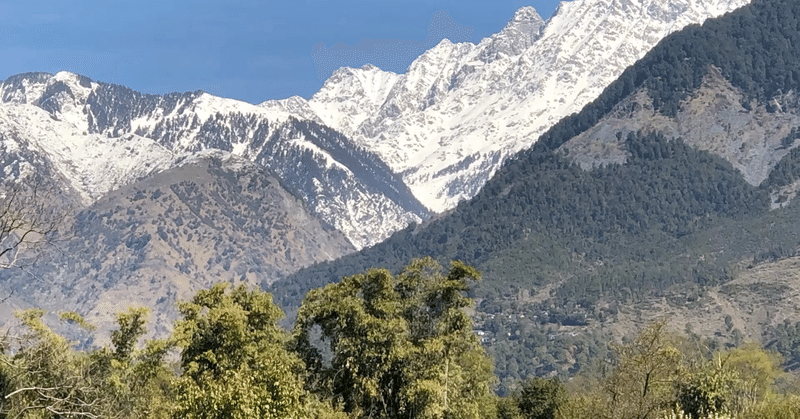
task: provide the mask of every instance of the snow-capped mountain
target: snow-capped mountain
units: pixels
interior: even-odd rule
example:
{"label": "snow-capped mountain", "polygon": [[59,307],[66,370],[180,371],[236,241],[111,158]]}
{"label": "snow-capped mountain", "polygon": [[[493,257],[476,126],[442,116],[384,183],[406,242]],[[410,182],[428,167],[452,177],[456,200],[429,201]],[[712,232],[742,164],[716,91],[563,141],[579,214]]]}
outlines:
{"label": "snow-capped mountain", "polygon": [[[53,75],[37,73],[14,76],[0,84],[0,131],[6,147],[24,147],[49,161],[79,194],[83,205],[89,205],[109,192],[158,172],[181,165],[197,156],[219,151],[263,165],[276,174],[292,194],[301,198],[319,218],[343,232],[357,248],[377,243],[398,229],[427,217],[427,210],[416,200],[400,178],[373,153],[358,146],[336,131],[320,125],[288,100],[285,109],[267,109],[235,100],[220,98],[201,92],[148,95],[120,86],[96,82],[67,71]],[[307,117],[300,122],[294,116]]]}
{"label": "snow-capped mountain", "polygon": [[504,29],[477,44],[443,41],[413,62],[404,74],[385,72],[373,66],[339,69],[309,101],[296,97],[284,100],[263,102],[262,108],[320,122],[340,131],[362,146],[379,154],[394,171],[399,172],[416,197],[430,209],[439,212],[453,207],[460,200],[473,197],[507,157],[533,144],[541,134],[563,117],[576,112],[599,95],[603,89],[665,36],[690,24],[697,24],[747,4],[748,0],[575,0],[561,3],[554,15],[545,22],[531,6],[520,9]]}
{"label": "snow-capped mountain", "polygon": [[0,85],[0,132],[6,149],[22,148],[44,160],[73,188],[84,206],[121,186],[180,165],[200,153],[218,150],[266,166],[321,219],[343,232],[357,248],[373,245],[404,226],[427,218],[429,209],[440,212],[452,207],[460,200],[474,196],[507,157],[531,145],[550,126],[595,98],[606,85],[668,33],[746,4],[748,0],[576,0],[562,3],[552,18],[545,22],[532,7],[521,8],[502,30],[476,44],[444,41],[415,60],[404,74],[393,74],[368,65],[359,69],[343,68],[337,71],[310,100],[297,97],[255,105],[198,92],[150,95],[65,72],[56,74],[32,73],[11,77]]}

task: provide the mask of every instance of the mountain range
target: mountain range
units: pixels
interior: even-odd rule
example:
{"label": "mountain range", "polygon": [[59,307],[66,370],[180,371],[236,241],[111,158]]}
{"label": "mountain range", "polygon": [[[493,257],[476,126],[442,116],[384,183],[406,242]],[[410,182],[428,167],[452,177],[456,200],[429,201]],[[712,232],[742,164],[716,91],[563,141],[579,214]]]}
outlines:
{"label": "mountain range", "polygon": [[485,276],[470,292],[477,302],[475,317],[502,381],[507,384],[531,375],[572,374],[605,358],[608,341],[619,340],[651,321],[664,318],[673,328],[702,336],[709,350],[754,339],[780,351],[796,367],[800,336],[789,334],[800,322],[796,306],[799,272],[795,267],[800,246],[799,205],[794,198],[800,186],[800,105],[796,93],[800,88],[796,45],[800,45],[800,6],[790,1],[764,0],[668,36],[610,84],[578,113],[565,117],[548,129],[530,148],[508,159],[476,196],[443,215],[406,229],[373,247],[301,270],[269,287],[290,313],[307,291],[376,265],[397,270],[410,258],[430,255],[445,263],[455,258],[477,266]]}
{"label": "mountain range", "polygon": [[298,97],[261,103],[260,107],[288,112],[298,117],[318,121],[345,134],[361,146],[378,154],[395,172],[399,173],[417,198],[430,210],[442,212],[475,195],[507,158],[531,146],[539,136],[564,116],[577,112],[601,93],[603,89],[665,36],[690,24],[696,24],[747,4],[747,0],[687,0],[653,1],[577,0],[561,3],[553,16],[545,22],[532,7],[522,7],[501,31],[475,44],[442,42],[416,59],[403,75],[383,71],[373,66],[339,69],[312,98],[307,101]]}
{"label": "mountain range", "polygon": [[[441,260],[459,258],[484,270],[486,280],[472,292],[479,302],[476,318],[485,330],[523,337],[504,340],[535,347],[523,336],[567,327],[619,316],[618,303],[672,295],[695,299],[705,286],[723,286],[744,259],[772,252],[785,257],[796,245],[789,222],[775,220],[792,209],[791,198],[799,188],[792,171],[797,121],[792,50],[794,9],[783,12],[776,30],[757,14],[786,3],[762,0],[721,18],[698,24],[746,5],[746,1],[702,0],[645,1],[577,0],[563,3],[546,22],[531,8],[520,9],[504,29],[476,44],[443,42],[416,59],[403,75],[371,67],[339,69],[310,100],[297,97],[254,105],[197,92],[149,95],[66,72],[15,75],[0,84],[0,156],[7,182],[39,182],[57,193],[70,215],[55,247],[32,266],[2,271],[2,289],[13,307],[42,306],[50,310],[75,309],[106,330],[123,306],[140,303],[156,310],[154,334],[165,331],[176,314],[173,303],[216,281],[259,284],[269,289],[290,313],[308,289],[374,266],[399,267],[415,256],[431,255]],[[710,232],[728,233],[749,218],[753,235],[736,239],[745,245],[721,249]],[[489,317],[499,313],[523,314],[543,320],[521,332]],[[530,369],[538,374],[577,368],[575,349],[561,362],[541,360]],[[786,227],[777,248],[757,241],[770,224]],[[523,349],[496,345],[503,360],[531,355]],[[751,42],[750,31],[763,38]]]}
{"label": "mountain range", "polygon": [[358,248],[375,243],[411,222],[427,217],[428,211],[416,200],[402,181],[378,158],[333,130],[310,121],[299,121],[281,112],[270,112],[246,103],[217,97],[201,92],[157,96],[138,93],[122,86],[94,82],[82,76],[63,72],[54,75],[38,73],[17,75],[4,81],[0,87],[2,130],[7,137],[20,139],[22,143],[8,145],[16,149],[24,148],[41,156],[59,171],[82,205],[87,206],[109,192],[161,171],[178,166],[186,159],[210,150],[220,151],[248,160],[273,171],[293,193],[305,201],[313,213],[348,236],[352,244]]}

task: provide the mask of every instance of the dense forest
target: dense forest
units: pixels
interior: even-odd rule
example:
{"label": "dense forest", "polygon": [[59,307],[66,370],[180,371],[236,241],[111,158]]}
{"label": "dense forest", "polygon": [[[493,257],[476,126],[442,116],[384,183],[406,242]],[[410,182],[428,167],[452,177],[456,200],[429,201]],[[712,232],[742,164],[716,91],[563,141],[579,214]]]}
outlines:
{"label": "dense forest", "polygon": [[[669,142],[650,133],[626,140],[627,150],[631,155],[628,164],[618,167],[604,167],[582,174],[553,153],[560,145],[595,124],[621,101],[639,88],[646,87],[656,109],[674,114],[682,100],[696,90],[712,65],[719,68],[724,76],[747,94],[747,103],[754,100],[770,105],[777,95],[797,90],[800,79],[800,59],[794,47],[800,44],[800,3],[783,0],[755,0],[752,5],[669,36],[607,88],[600,97],[577,114],[563,119],[537,141],[532,149],[509,161],[475,199],[461,204],[452,212],[424,226],[411,226],[384,243],[334,263],[325,263],[291,277],[272,290],[288,291],[284,304],[295,303],[311,287],[337,279],[350,272],[378,264],[396,269],[412,256],[431,255],[443,259],[460,259],[479,265],[492,253],[504,250],[524,236],[554,229],[591,240],[600,240],[618,232],[639,233],[657,224],[670,233],[688,234],[697,224],[686,220],[697,214],[731,216],[767,207],[758,191],[748,190],[738,173],[719,159],[689,149],[673,156],[662,155],[653,145]],[[671,179],[663,179],[663,185],[641,184],[661,181],[642,177],[662,174],[673,176],[713,176],[693,181],[707,184],[673,184]],[[770,185],[792,177],[793,164],[781,164],[770,178]],[[675,165],[671,171],[655,160]],[[797,152],[792,152],[787,161],[796,161]],[[668,203],[670,211],[661,211],[663,201]],[[658,195],[664,187],[675,189]],[[614,179],[603,181],[603,177],[626,178]],[[703,197],[708,190],[715,196]]]}
{"label": "dense forest", "polygon": [[[527,377],[560,371],[566,348],[577,348],[573,353],[575,367],[565,372],[569,376],[601,355],[609,336],[599,331],[577,337],[558,334],[555,339],[547,339],[560,325],[586,325],[593,320],[614,320],[615,304],[630,304],[652,295],[680,296],[731,279],[730,264],[750,255],[757,262],[768,259],[777,251],[779,257],[791,256],[798,243],[798,228],[792,221],[796,204],[775,213],[768,212],[767,189],[749,186],[727,162],[713,155],[690,148],[679,139],[669,140],[658,134],[630,134],[625,141],[631,156],[625,165],[610,165],[585,172],[556,154],[543,155],[540,162],[523,173],[503,172],[509,182],[491,182],[484,193],[494,197],[462,204],[448,216],[393,236],[385,243],[359,253],[297,273],[287,281],[277,282],[270,289],[285,307],[297,307],[304,291],[361,270],[372,261],[396,271],[405,258],[419,257],[426,253],[471,262],[485,272],[486,281],[470,292],[480,303],[474,316],[482,330],[494,337],[504,336],[486,347],[495,358],[495,367],[505,386]],[[551,277],[561,278],[545,302],[524,304],[517,301],[520,290],[536,290],[554,282]],[[780,222],[782,235],[764,231],[768,225]],[[758,239],[766,234],[774,236],[768,245]],[[720,241],[732,244],[719,248]]]}
{"label": "dense forest", "polygon": [[[566,382],[554,376],[527,378],[511,395],[497,397],[491,359],[481,345],[466,309],[472,305],[468,289],[481,278],[478,270],[455,261],[447,271],[431,258],[415,259],[396,276],[384,269],[373,269],[308,292],[291,333],[277,325],[283,314],[267,292],[219,283],[180,305],[181,316],[169,338],[142,342],[149,311],[135,307],[119,315],[108,345],[80,350],[45,324],[43,311],[31,309],[17,313],[21,325],[5,335],[0,356],[0,416],[12,418],[332,418],[492,418],[504,419],[587,418],[800,418],[800,381],[782,371],[780,355],[753,344],[714,351],[695,338],[668,330],[662,322],[649,325],[631,339],[610,347],[599,365]],[[60,313],[62,321],[88,335],[93,328],[75,313]]]}
{"label": "dense forest", "polygon": [[[273,293],[283,295],[283,304],[295,305],[306,290],[367,267],[372,261],[395,269],[403,264],[403,260],[428,254],[465,261],[481,266],[504,251],[528,249],[531,255],[537,255],[541,243],[556,243],[569,252],[591,259],[606,257],[642,260],[648,256],[636,254],[637,249],[624,245],[644,235],[655,235],[674,240],[689,234],[713,217],[735,218],[760,214],[767,210],[768,200],[764,190],[749,186],[730,164],[718,157],[686,146],[680,139],[669,140],[658,134],[631,134],[625,139],[630,158],[625,165],[609,165],[586,172],[557,154],[539,154],[535,164],[509,166],[492,180],[475,200],[460,204],[452,213],[421,228],[413,226],[393,236],[386,242],[358,253],[302,271],[273,286]],[[624,287],[664,287],[683,280],[685,272],[677,272],[673,277],[652,278],[665,283],[642,282],[635,277],[635,283],[607,284],[607,292],[612,293]],[[604,294],[585,289],[578,295],[582,298],[598,298]],[[513,281],[519,286],[540,285],[535,277],[523,282]],[[557,264],[559,259],[540,255],[551,264]],[[525,269],[527,273],[541,270]]]}

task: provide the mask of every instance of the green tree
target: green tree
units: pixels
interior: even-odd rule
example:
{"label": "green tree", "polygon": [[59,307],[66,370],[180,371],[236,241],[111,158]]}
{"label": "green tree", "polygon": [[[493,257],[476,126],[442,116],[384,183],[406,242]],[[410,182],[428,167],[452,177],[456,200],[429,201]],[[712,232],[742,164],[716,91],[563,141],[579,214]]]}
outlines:
{"label": "green tree", "polygon": [[[167,418],[172,408],[170,384],[175,377],[162,361],[170,346],[165,341],[150,341],[143,351],[135,351],[135,343],[145,331],[144,325],[147,309],[135,309],[117,316],[120,329],[111,334],[115,349],[101,348],[90,351],[76,351],[71,342],[48,327],[43,319],[45,312],[35,308],[18,313],[24,332],[18,336],[7,335],[0,358],[0,407],[1,417],[52,418],[100,417],[111,418]],[[72,322],[87,330],[94,329],[77,314],[71,312],[60,315],[62,320]]]}
{"label": "green tree", "polygon": [[668,332],[664,322],[657,322],[649,326],[640,333],[631,344],[616,346],[616,359],[613,371],[606,377],[603,390],[606,396],[606,409],[598,409],[599,416],[620,419],[639,419],[654,418],[658,413],[675,405],[676,397],[675,384],[682,373],[683,355],[679,350],[676,338]]}
{"label": "green tree", "polygon": [[218,284],[209,289],[198,292],[191,302],[182,303],[179,309],[184,318],[177,323],[175,333],[177,343],[181,348],[181,365],[184,373],[178,383],[176,418],[224,418],[228,419],[261,418],[306,418],[302,380],[297,376],[304,366],[299,358],[285,349],[287,335],[277,324],[284,314],[273,302],[270,294],[259,291],[249,291],[244,285],[227,292],[225,284]]}
{"label": "green tree", "polygon": [[694,419],[704,418],[716,414],[726,413],[728,400],[732,388],[736,379],[736,374],[726,368],[719,362],[702,362],[700,367],[689,371],[677,381],[678,394],[676,407],[680,409],[684,416]]}
{"label": "green tree", "polygon": [[497,417],[499,419],[525,419],[525,418],[519,408],[518,402],[515,398],[511,397],[499,397],[496,403]]}
{"label": "green tree", "polygon": [[147,331],[145,325],[149,310],[145,308],[132,308],[126,313],[121,313],[117,315],[117,322],[120,328],[112,332],[111,337],[112,344],[114,345],[114,358],[119,361],[128,361],[138,339]]}
{"label": "green tree", "polygon": [[750,342],[739,347],[720,352],[709,359],[695,359],[688,363],[683,374],[679,377],[676,383],[678,401],[677,405],[685,416],[695,419],[708,417],[713,414],[727,414],[733,417],[780,417],[780,414],[771,416],[759,416],[759,412],[777,411],[797,401],[779,396],[773,389],[776,380],[784,374],[780,367],[781,359],[779,355],[767,351],[757,344]]}
{"label": "green tree", "polygon": [[736,378],[727,397],[729,410],[736,415],[755,408],[760,408],[767,404],[773,403],[775,394],[773,387],[775,380],[783,374],[781,367],[782,359],[778,354],[767,351],[757,344],[752,342],[748,342],[741,346],[727,351],[717,355],[721,368],[730,371]]}
{"label": "green tree", "polygon": [[[42,319],[45,311],[37,309],[29,309],[16,314],[25,329],[22,334],[13,338],[17,343],[6,340],[0,364],[4,392],[0,411],[6,417],[51,418],[64,417],[95,417],[101,412],[100,401],[103,395],[97,374],[97,366],[87,354],[74,351],[69,341],[51,330]],[[77,318],[73,313],[64,317],[71,319]],[[15,350],[13,355],[6,354],[10,350]]]}
{"label": "green tree", "polygon": [[136,344],[147,331],[145,324],[150,311],[146,308],[132,308],[125,312],[117,314],[117,323],[119,328],[111,332],[112,349],[102,348],[93,352],[90,357],[99,365],[98,371],[103,378],[104,402],[107,411],[115,412],[113,416],[127,418],[168,418],[174,408],[174,389],[172,384],[176,378],[173,371],[163,361],[174,345],[171,340],[153,340],[146,342],[143,349],[137,351]]}
{"label": "green tree", "polygon": [[558,378],[549,378],[535,377],[525,381],[515,399],[524,418],[529,419],[555,419],[560,408],[566,401],[566,391],[562,384]]}
{"label": "green tree", "polygon": [[[441,266],[431,258],[413,260],[396,278],[388,270],[372,269],[364,273],[345,278],[340,282],[309,292],[299,311],[294,334],[294,350],[304,358],[310,370],[308,384],[316,393],[342,404],[345,411],[356,417],[393,418],[475,418],[494,415],[494,399],[489,388],[493,378],[490,362],[473,331],[471,319],[464,310],[472,301],[465,295],[469,281],[480,278],[476,270],[459,262],[453,262],[446,275]],[[310,336],[317,325],[323,340],[328,342],[333,356],[329,363],[324,361],[320,350],[312,345]]]}

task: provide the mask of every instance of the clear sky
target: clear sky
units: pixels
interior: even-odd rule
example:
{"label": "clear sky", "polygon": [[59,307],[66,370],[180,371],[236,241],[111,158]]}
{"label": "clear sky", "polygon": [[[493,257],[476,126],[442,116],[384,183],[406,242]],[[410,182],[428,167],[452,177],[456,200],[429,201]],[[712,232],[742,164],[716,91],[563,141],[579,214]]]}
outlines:
{"label": "clear sky", "polygon": [[558,0],[406,0],[402,1],[368,0],[0,0],[0,80],[19,73],[41,71],[53,73],[63,70],[79,73],[96,80],[120,84],[148,93],[202,90],[217,95],[255,103],[297,95],[308,98],[317,91],[334,69],[343,66],[359,67],[369,62],[389,71],[403,72],[414,58],[446,37],[455,42],[475,42],[502,29],[520,7],[532,5],[544,19],[550,17],[558,4]]}

